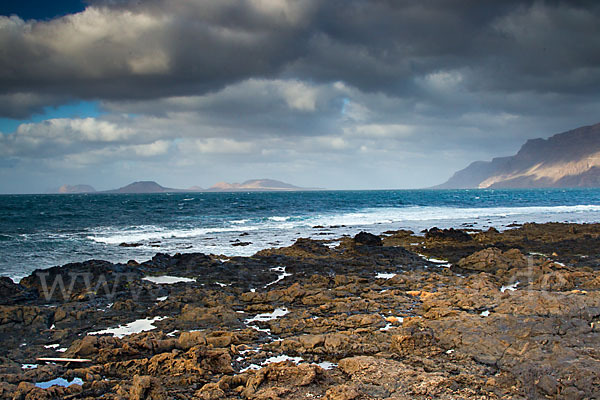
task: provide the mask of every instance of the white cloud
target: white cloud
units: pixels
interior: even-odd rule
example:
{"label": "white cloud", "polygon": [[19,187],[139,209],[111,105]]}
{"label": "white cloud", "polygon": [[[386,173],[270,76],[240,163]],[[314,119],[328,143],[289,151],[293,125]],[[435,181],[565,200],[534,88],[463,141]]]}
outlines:
{"label": "white cloud", "polygon": [[36,157],[57,156],[83,150],[87,148],[101,147],[105,144],[122,143],[132,140],[137,133],[131,129],[110,122],[98,120],[94,118],[74,119],[61,118],[63,119],[52,119],[37,123],[26,123],[19,126],[14,133],[0,135],[1,152],[5,156]]}
{"label": "white cloud", "polygon": [[463,74],[459,71],[439,71],[426,75],[423,79],[426,85],[431,88],[435,90],[444,91],[456,91],[458,87],[464,80]]}
{"label": "white cloud", "polygon": [[357,124],[358,125],[351,126],[345,129],[345,132],[349,135],[356,137],[373,138],[402,138],[407,137],[413,134],[415,130],[415,127],[409,125],[399,124],[367,124],[363,125]]}
{"label": "white cloud", "polygon": [[317,89],[301,82],[285,82],[281,81],[280,90],[283,97],[290,108],[305,111],[315,111],[316,107],[317,98],[319,94]]}
{"label": "white cloud", "polygon": [[188,155],[203,154],[241,154],[250,153],[255,150],[254,144],[249,142],[242,142],[226,138],[209,138],[205,139],[189,139],[178,142],[177,146],[181,152]]}
{"label": "white cloud", "polygon": [[152,143],[132,146],[132,149],[137,155],[145,157],[151,157],[166,154],[172,142],[165,140],[159,140]]}

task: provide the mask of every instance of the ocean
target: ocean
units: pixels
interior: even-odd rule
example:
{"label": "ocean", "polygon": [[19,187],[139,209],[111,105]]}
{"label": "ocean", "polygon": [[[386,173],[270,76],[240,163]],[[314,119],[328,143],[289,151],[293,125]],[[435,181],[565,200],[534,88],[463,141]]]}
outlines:
{"label": "ocean", "polygon": [[[388,230],[409,229],[416,232],[433,227],[462,227],[470,229],[487,229],[492,226],[501,230],[514,223],[533,222],[600,222],[600,189],[538,189],[534,190],[441,190],[339,191],[209,193],[29,195],[0,195],[0,276],[8,276],[17,281],[36,269],[93,259],[122,262],[134,259],[141,262],[158,253],[197,252],[248,256],[264,248],[288,246],[301,236],[318,239],[334,239],[346,234],[353,235],[362,230],[377,234]],[[122,242],[136,247],[122,247]]]}

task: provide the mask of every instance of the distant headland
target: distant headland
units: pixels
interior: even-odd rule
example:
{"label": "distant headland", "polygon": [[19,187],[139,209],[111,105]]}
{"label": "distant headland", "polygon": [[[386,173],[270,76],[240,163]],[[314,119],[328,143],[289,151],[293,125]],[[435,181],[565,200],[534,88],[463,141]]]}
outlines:
{"label": "distant headland", "polygon": [[600,123],[594,125],[581,127],[570,131],[554,135],[547,139],[540,138],[527,141],[515,156],[495,158],[489,162],[479,161],[474,162],[463,170],[457,172],[446,182],[433,188],[435,189],[506,188],[553,188],[576,187],[600,187]]}

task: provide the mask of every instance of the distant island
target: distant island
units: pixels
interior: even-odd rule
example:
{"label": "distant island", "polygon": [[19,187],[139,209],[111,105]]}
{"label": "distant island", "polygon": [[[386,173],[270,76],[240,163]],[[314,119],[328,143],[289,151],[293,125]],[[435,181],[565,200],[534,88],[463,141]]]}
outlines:
{"label": "distant island", "polygon": [[81,184],[78,184],[74,185],[63,185],[59,188],[51,192],[65,194],[88,193],[92,193],[96,192],[96,189],[89,185]]}
{"label": "distant island", "polygon": [[252,179],[254,180],[249,180],[242,183],[233,183],[219,182],[205,191],[287,191],[310,190],[321,190],[317,188],[304,188],[276,180],[270,179]]}
{"label": "distant island", "polygon": [[434,187],[434,189],[489,188],[549,188],[572,187],[600,187],[600,124],[582,127],[555,135],[547,139],[534,139],[526,142],[515,156],[496,158],[489,162],[481,161],[474,162],[466,168],[455,173],[447,182]]}
{"label": "distant island", "polygon": [[164,187],[153,181],[138,181],[117,189],[105,191],[102,193],[156,193],[179,192],[185,192],[186,190]]}
{"label": "distant island", "polygon": [[57,189],[52,191],[52,193],[64,194],[83,193],[156,193],[191,192],[227,192],[250,191],[293,191],[316,190],[324,190],[319,188],[306,188],[300,187],[287,183],[271,179],[254,179],[239,183],[232,183],[220,182],[207,189],[197,186],[193,186],[187,189],[180,189],[165,187],[153,181],[137,181],[117,189],[97,192],[92,186],[80,184],[76,185],[64,185]]}

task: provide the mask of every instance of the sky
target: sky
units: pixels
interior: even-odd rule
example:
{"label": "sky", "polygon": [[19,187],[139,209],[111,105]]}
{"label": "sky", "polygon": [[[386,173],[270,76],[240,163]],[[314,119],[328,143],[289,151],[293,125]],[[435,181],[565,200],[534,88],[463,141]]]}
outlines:
{"label": "sky", "polygon": [[0,193],[40,193],[64,184],[89,184],[100,190],[119,187],[138,180],[154,180],[167,187],[210,186],[219,181],[236,182],[257,178],[273,178],[301,186],[335,189],[386,189],[419,188],[440,184],[473,161],[514,154],[527,139],[541,137],[600,122],[600,1],[354,0],[156,0],[18,1],[0,1]]}

